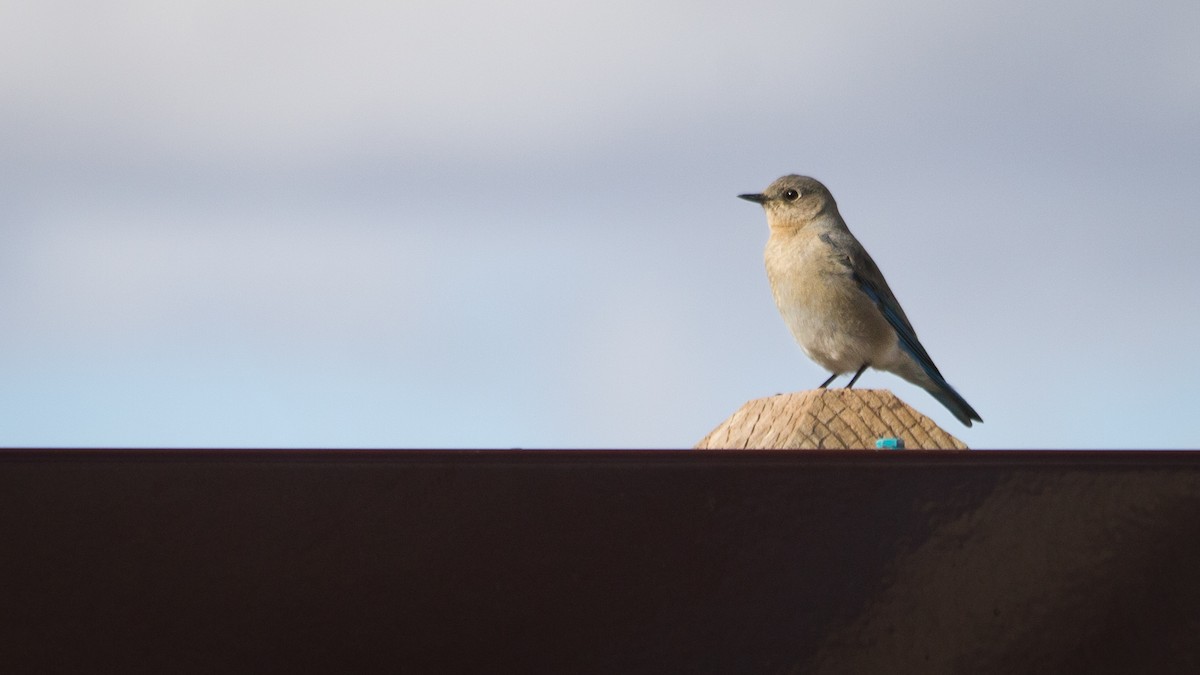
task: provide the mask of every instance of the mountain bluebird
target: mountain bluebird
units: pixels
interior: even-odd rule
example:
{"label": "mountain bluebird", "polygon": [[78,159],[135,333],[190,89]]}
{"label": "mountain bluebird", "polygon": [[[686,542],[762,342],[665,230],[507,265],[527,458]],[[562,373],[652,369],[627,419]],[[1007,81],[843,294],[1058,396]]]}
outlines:
{"label": "mountain bluebird", "polygon": [[922,346],[906,316],[874,261],[847,227],[830,192],[822,183],[810,177],[787,175],[773,182],[763,194],[743,194],[738,197],[763,205],[771,233],[764,254],[768,277],[776,304],[797,342],[811,359],[833,374],[820,386],[825,389],[839,374],[855,373],[846,388],[851,388],[867,367],[891,372],[926,390],[967,426],[982,420],[973,408],[948,384]]}

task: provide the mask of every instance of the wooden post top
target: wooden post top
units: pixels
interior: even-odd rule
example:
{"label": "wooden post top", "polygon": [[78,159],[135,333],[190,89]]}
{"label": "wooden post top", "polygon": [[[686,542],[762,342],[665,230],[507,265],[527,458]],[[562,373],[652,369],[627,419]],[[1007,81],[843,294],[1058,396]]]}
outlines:
{"label": "wooden post top", "polygon": [[888,390],[839,388],[813,390],[779,395],[749,401],[704,437],[695,447],[701,449],[876,449],[878,439],[899,438],[906,449],[926,449],[967,450],[967,445],[939,427],[929,418],[907,405]]}

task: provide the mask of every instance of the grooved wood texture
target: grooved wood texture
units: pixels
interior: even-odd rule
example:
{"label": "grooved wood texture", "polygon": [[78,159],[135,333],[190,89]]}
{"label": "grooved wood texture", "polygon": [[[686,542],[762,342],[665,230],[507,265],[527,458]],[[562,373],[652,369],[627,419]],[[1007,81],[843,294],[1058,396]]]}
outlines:
{"label": "grooved wood texture", "polygon": [[930,419],[904,403],[888,390],[842,389],[820,389],[779,395],[749,401],[701,440],[695,447],[702,449],[875,449],[876,440],[885,437],[902,438],[906,449],[967,450],[966,445],[940,428]]}

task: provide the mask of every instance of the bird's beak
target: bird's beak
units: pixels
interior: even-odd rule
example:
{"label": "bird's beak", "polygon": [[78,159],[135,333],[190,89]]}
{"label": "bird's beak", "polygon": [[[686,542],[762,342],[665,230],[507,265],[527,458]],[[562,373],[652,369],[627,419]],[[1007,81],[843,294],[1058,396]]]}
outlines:
{"label": "bird's beak", "polygon": [[766,195],[762,194],[742,194],[737,196],[742,199],[760,204],[764,204],[768,199]]}

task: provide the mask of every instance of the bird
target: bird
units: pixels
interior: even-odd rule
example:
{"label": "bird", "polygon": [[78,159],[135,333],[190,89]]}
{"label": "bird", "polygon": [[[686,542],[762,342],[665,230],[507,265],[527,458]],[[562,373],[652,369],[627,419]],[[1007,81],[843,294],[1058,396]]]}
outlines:
{"label": "bird", "polygon": [[892,373],[926,390],[968,428],[983,419],[944,378],[919,340],[911,324],[875,262],[847,226],[829,189],[815,178],[791,174],[773,181],[763,193],[742,194],[737,197],[763,205],[770,232],[764,253],[765,268],[775,302],[790,331],[807,356],[832,374],[819,388],[826,389],[839,375],[854,373],[846,388],[851,388],[868,367]]}

